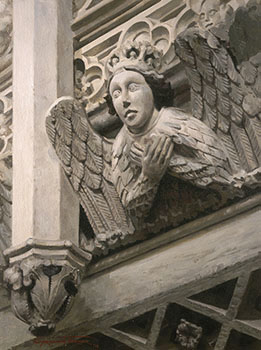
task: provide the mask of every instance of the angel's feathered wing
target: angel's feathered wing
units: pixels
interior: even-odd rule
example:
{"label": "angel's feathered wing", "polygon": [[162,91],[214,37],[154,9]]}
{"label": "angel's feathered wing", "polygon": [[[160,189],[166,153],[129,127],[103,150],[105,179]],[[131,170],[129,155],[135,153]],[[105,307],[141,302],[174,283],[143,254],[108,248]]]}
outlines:
{"label": "angel's feathered wing", "polygon": [[46,128],[48,136],[54,148],[64,170],[74,190],[79,196],[80,202],[85,211],[94,232],[96,241],[101,245],[107,246],[114,243],[119,239],[124,238],[127,234],[131,234],[134,230],[133,226],[122,205],[113,184],[110,182],[111,143],[107,140],[96,133],[91,126],[83,109],[80,103],[71,97],[63,97],[55,102],[55,104],[49,110],[46,121]]}
{"label": "angel's feathered wing", "polygon": [[[258,116],[258,111],[251,107],[251,100],[253,105],[258,103],[258,98],[256,92],[251,86],[244,77],[237,69],[228,51],[217,38],[209,31],[203,31],[198,28],[189,28],[178,36],[175,43],[176,52],[185,65],[187,74],[191,84],[191,98],[193,113],[194,117],[198,118],[211,128],[215,132],[227,151],[232,165],[234,175],[243,171],[248,174],[261,169],[261,122]],[[255,74],[258,59],[252,58],[248,63],[251,74]]]}

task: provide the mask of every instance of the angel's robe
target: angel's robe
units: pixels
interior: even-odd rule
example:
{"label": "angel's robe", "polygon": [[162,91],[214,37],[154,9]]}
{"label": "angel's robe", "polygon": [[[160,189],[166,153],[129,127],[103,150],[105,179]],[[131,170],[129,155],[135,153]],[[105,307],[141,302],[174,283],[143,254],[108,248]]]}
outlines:
{"label": "angel's robe", "polygon": [[139,134],[134,134],[129,131],[125,125],[121,129],[115,140],[112,151],[112,180],[124,206],[130,210],[135,210],[136,214],[140,216],[147,215],[153,203],[160,182],[143,175],[141,162],[133,157],[136,148],[144,150],[147,144],[155,137],[167,136],[171,138],[174,144],[173,153],[166,171],[167,173],[176,178],[187,181],[198,187],[207,188],[214,188],[220,191],[231,185],[232,177],[232,172],[227,153],[225,149],[215,133],[209,127],[199,120],[184,112],[175,108],[162,108],[159,113],[155,123],[148,129]]}

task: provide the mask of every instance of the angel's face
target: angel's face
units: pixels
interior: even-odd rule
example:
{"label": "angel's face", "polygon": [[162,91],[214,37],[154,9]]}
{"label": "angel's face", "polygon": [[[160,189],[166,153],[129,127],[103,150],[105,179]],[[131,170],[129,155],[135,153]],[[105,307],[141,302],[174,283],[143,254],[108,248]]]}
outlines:
{"label": "angel's face", "polygon": [[154,102],[152,90],[146,82],[144,77],[140,73],[133,71],[125,71],[125,70],[116,74],[113,78],[110,85],[110,95],[111,95],[113,104],[117,114],[130,131],[134,133],[138,133],[145,130],[154,112]]}
{"label": "angel's face", "polygon": [[221,16],[220,11],[221,5],[220,0],[207,0],[203,3],[199,16],[199,23],[201,27],[206,28],[206,29],[216,25],[217,24],[221,21]]}

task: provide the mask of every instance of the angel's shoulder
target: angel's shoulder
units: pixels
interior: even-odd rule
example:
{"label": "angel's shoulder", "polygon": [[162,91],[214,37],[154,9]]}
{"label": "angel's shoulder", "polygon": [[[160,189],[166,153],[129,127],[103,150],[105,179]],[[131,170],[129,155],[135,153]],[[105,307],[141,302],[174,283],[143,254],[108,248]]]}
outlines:
{"label": "angel's shoulder", "polygon": [[188,113],[181,109],[174,107],[165,107],[160,110],[161,115],[161,120],[168,120],[168,118],[172,119],[181,120],[186,120],[190,117],[189,113]]}
{"label": "angel's shoulder", "polygon": [[168,133],[171,133],[171,130],[175,129],[176,130],[182,130],[185,128],[191,127],[196,130],[200,130],[205,128],[207,126],[199,120],[195,118],[189,113],[185,111],[178,108],[173,107],[169,107],[167,108],[163,108],[160,113],[160,119],[158,124],[158,128],[164,130]]}
{"label": "angel's shoulder", "polygon": [[169,136],[177,143],[186,145],[197,150],[206,147],[200,145],[209,145],[207,146],[217,145],[220,149],[222,147],[218,138],[214,131],[210,128],[204,123],[200,120],[194,117],[190,114],[182,110],[175,108],[166,108],[163,112],[160,123],[158,126],[158,132]]}
{"label": "angel's shoulder", "polygon": [[212,130],[204,123],[200,120],[196,118],[190,113],[181,109],[173,107],[163,108],[161,115],[162,113],[160,120],[160,125],[172,127],[181,129],[180,128],[184,127],[209,133],[212,133]]}

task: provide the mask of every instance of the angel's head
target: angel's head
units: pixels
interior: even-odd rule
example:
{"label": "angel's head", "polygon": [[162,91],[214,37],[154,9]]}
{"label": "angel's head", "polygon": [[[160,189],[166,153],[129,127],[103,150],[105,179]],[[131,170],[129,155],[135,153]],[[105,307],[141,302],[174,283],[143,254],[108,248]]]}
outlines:
{"label": "angel's head", "polygon": [[172,91],[169,85],[165,83],[164,77],[151,70],[148,72],[139,70],[135,67],[122,67],[121,69],[114,73],[109,82],[108,92],[109,92],[107,100],[109,107],[110,113],[114,114],[116,113],[129,130],[134,133],[138,133],[145,130],[152,120],[158,113],[161,108],[165,106],[170,106],[173,101],[172,98]]}
{"label": "angel's head", "polygon": [[227,11],[228,7],[228,0],[203,0],[200,8],[199,15],[199,25],[203,28],[208,29],[217,25],[221,22],[224,16],[224,13]]}

